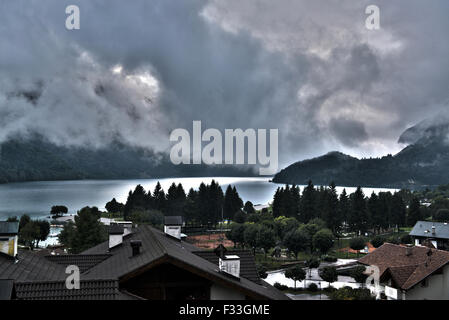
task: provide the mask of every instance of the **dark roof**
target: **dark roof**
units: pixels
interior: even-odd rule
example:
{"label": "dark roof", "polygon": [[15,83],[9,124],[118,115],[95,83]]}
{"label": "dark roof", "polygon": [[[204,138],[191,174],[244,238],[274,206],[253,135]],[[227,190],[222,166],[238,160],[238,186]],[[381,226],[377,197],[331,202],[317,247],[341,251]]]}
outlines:
{"label": "dark roof", "polygon": [[164,224],[167,225],[181,225],[183,224],[183,220],[181,216],[165,216],[164,219]]}
{"label": "dark roof", "polygon": [[[205,277],[214,282],[237,289],[243,292],[247,295],[262,299],[288,299],[288,297],[262,280],[260,284],[243,277],[239,279],[234,279],[229,277],[218,270],[218,263],[214,263],[203,258],[198,255],[198,248],[186,242],[172,239],[157,229],[144,225],[134,229],[133,233],[128,237],[124,238],[122,246],[116,248],[110,251],[112,256],[85,272],[83,276],[88,279],[109,278],[123,279],[130,275],[136,273],[162,261],[169,261],[184,266],[199,275]],[[108,241],[83,252],[82,254],[99,254],[108,252]],[[131,240],[142,240],[142,245],[139,255],[133,257],[130,244]],[[244,261],[248,261],[246,255]],[[247,271],[249,275],[252,272]],[[242,266],[246,270],[246,266]]]}
{"label": "dark roof", "polygon": [[111,224],[109,227],[109,234],[113,235],[117,235],[124,234],[124,226],[120,224]]}
{"label": "dark roof", "polygon": [[[240,257],[240,276],[245,278],[256,283],[261,283],[261,280],[258,274],[255,262],[254,257],[251,251],[247,250],[227,250],[225,255],[236,255]],[[215,252],[211,251],[195,251],[193,253],[213,263],[218,266],[219,262],[219,258]]]}
{"label": "dark roof", "polygon": [[0,235],[13,235],[18,233],[19,222],[12,222],[0,221]]}
{"label": "dark roof", "polygon": [[[254,259],[245,251],[234,252],[241,257],[242,278],[232,278],[219,271],[215,258],[206,253],[202,259],[198,248],[186,242],[172,239],[160,231],[148,226],[141,226],[123,239],[123,244],[110,250],[108,240],[78,255],[41,256],[31,251],[19,251],[17,260],[5,254],[0,254],[0,279],[13,279],[15,285],[18,298],[23,299],[136,299],[136,297],[118,290],[118,282],[134,276],[160,263],[171,263],[176,265],[220,285],[237,290],[250,297],[258,299],[288,299],[288,297],[267,283],[259,279],[255,270]],[[66,273],[65,267],[72,264],[79,265],[81,273],[81,290],[68,290],[65,286]],[[140,240],[142,244],[139,255],[133,256],[130,241]]]}
{"label": "dark roof", "polygon": [[390,275],[398,287],[404,290],[408,290],[449,263],[449,252],[441,250],[432,249],[420,246],[408,247],[386,243],[373,252],[359,259],[359,263],[366,265],[374,265],[379,267],[381,278]]}
{"label": "dark roof", "polygon": [[16,293],[18,299],[29,300],[114,300],[119,296],[118,281],[114,280],[88,280],[86,281],[80,280],[80,289],[67,289],[65,281],[22,282],[16,283]]}
{"label": "dark roof", "polygon": [[[415,225],[410,233],[411,236],[419,237],[434,238],[445,239],[449,239],[449,224],[445,223],[438,222],[418,221]],[[432,229],[433,225],[435,228],[435,234],[432,233]]]}
{"label": "dark roof", "polygon": [[58,264],[50,262],[45,258],[34,253],[34,252],[27,250],[18,250],[18,257],[17,261],[12,257],[5,254],[0,254],[0,279],[12,279],[15,281],[26,281],[65,280],[66,276],[64,267]]}
{"label": "dark roof", "polygon": [[88,255],[76,254],[78,255],[72,254],[65,255],[49,255],[44,257],[51,262],[54,262],[63,266],[66,267],[70,265],[75,265],[79,267],[81,273],[82,273],[88,270],[111,256],[111,254],[94,254]]}
{"label": "dark roof", "polygon": [[11,279],[0,279],[0,300],[11,300],[14,296],[14,281]]}

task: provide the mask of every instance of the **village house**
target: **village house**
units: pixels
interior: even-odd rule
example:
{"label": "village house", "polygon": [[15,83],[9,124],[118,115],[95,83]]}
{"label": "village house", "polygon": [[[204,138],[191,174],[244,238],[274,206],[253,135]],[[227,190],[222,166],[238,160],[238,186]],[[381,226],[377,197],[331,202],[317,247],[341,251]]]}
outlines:
{"label": "village house", "polygon": [[358,262],[363,265],[378,268],[379,272],[379,282],[368,287],[374,295],[378,298],[385,297],[390,300],[449,300],[449,252],[430,248],[422,246],[405,246],[386,243],[373,252],[361,258]]}
{"label": "village house", "polygon": [[413,228],[410,233],[415,242],[415,245],[423,245],[427,246],[430,244],[435,248],[445,250],[449,250],[449,227],[448,223],[434,222],[422,221],[418,221]]}
{"label": "village house", "polygon": [[[261,279],[258,274],[253,256],[250,251],[240,250],[227,250],[223,247],[218,248],[215,252],[202,250],[182,240],[182,236],[178,231],[177,218],[169,218],[170,228],[166,227],[164,232],[145,225],[135,227],[126,223],[110,225],[110,239],[80,254],[52,255],[42,256],[26,250],[19,250],[17,254],[0,253],[0,292],[2,296],[12,299],[89,299],[110,300],[133,299],[176,300],[205,299],[210,300],[233,299],[288,299],[288,297]],[[67,289],[65,282],[67,277],[66,266],[77,265],[80,271],[80,289]]]}

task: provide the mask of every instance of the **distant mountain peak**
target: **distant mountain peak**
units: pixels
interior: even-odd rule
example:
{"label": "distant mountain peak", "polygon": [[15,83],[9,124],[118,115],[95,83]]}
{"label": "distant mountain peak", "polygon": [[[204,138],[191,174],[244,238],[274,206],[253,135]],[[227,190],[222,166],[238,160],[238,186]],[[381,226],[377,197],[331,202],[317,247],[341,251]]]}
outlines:
{"label": "distant mountain peak", "polygon": [[398,142],[404,144],[414,144],[421,140],[437,139],[441,140],[441,139],[445,140],[449,135],[449,116],[445,114],[437,114],[439,115],[424,120],[417,124],[409,128],[400,135]]}

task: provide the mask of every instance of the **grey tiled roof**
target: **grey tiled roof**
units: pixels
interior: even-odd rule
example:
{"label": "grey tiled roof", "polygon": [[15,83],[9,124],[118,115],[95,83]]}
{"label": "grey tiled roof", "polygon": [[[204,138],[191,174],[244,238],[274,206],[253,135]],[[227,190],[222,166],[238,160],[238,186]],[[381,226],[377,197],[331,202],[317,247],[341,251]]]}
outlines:
{"label": "grey tiled roof", "polygon": [[[123,245],[109,251],[113,255],[92,268],[83,274],[85,279],[111,278],[121,279],[131,273],[138,273],[140,269],[143,269],[150,264],[165,259],[169,259],[179,264],[184,265],[200,275],[214,281],[241,291],[247,295],[262,299],[288,299],[288,297],[265,282],[263,281],[256,283],[244,277],[237,279],[229,277],[218,270],[218,263],[214,263],[203,258],[198,255],[198,248],[186,242],[175,240],[167,236],[162,232],[154,228],[145,225],[138,228],[128,237],[123,240]],[[107,241],[95,247],[87,250],[81,254],[98,254],[108,252],[108,243]],[[130,243],[131,240],[142,240],[142,245],[139,255],[132,257],[132,253]]]}
{"label": "grey tiled roof", "polygon": [[80,289],[67,289],[65,281],[22,282],[16,283],[16,294],[18,299],[27,300],[114,300],[119,296],[118,281],[114,280],[90,280],[86,281],[80,280]]}
{"label": "grey tiled roof", "polygon": [[111,256],[111,254],[95,254],[87,255],[77,254],[79,255],[71,254],[65,255],[49,255],[44,257],[50,261],[66,267],[70,265],[77,265],[82,273],[88,270]]}
{"label": "grey tiled roof", "polygon": [[65,279],[65,268],[62,266],[49,261],[43,257],[38,255],[33,252],[26,250],[19,250],[17,263],[15,259],[5,254],[0,254],[0,279],[12,279],[16,281],[30,281],[61,280]]}
{"label": "grey tiled roof", "polygon": [[19,222],[12,222],[0,221],[0,235],[4,235],[17,234],[18,232]]}
{"label": "grey tiled roof", "polygon": [[[236,252],[241,258],[242,277],[238,279],[229,277],[218,270],[218,261],[208,253],[199,253],[199,248],[188,243],[170,238],[162,232],[149,226],[142,226],[133,230],[131,234],[124,238],[121,246],[109,249],[108,240],[78,255],[41,256],[29,251],[19,251],[18,260],[0,253],[0,279],[13,279],[16,286],[17,297],[23,299],[130,299],[135,298],[125,292],[120,292],[118,288],[118,282],[133,274],[138,274],[146,270],[150,265],[162,262],[174,263],[178,266],[218,284],[241,292],[245,295],[258,299],[289,299],[284,294],[258,278],[255,269],[253,257],[247,252]],[[72,264],[79,265],[81,273],[81,290],[68,290],[65,286],[65,267]],[[140,254],[132,257],[131,240],[141,240]]]}
{"label": "grey tiled roof", "polygon": [[[449,224],[445,223],[438,222],[418,221],[415,225],[410,233],[411,236],[423,237],[430,238],[449,239]],[[432,233],[432,226],[436,227],[435,228],[435,234]]]}

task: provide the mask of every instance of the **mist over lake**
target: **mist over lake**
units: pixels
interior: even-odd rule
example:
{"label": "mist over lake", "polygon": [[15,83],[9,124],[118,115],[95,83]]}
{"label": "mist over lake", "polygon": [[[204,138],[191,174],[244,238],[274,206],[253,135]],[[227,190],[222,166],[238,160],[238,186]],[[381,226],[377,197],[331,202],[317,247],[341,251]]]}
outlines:
{"label": "mist over lake", "polygon": [[[198,177],[194,178],[141,179],[117,180],[84,180],[62,181],[46,181],[0,184],[0,221],[10,216],[19,216],[26,213],[34,218],[43,218],[48,217],[51,206],[56,205],[63,205],[67,206],[71,214],[86,206],[96,206],[103,211],[105,204],[115,197],[117,201],[125,203],[127,198],[128,192],[140,184],[147,190],[153,190],[159,180],[165,192],[167,191],[172,182],[181,183],[186,193],[191,188],[197,189],[202,181],[207,184],[214,179],[219,183],[224,192],[228,185],[236,186],[241,198],[245,201],[251,201],[254,205],[267,203],[272,201],[276,188],[283,185],[268,182],[271,178],[263,177]],[[392,189],[364,188],[365,195],[386,190],[395,191]],[[356,188],[346,188],[348,193],[354,192]],[[344,187],[337,187],[338,192],[342,191]]]}

